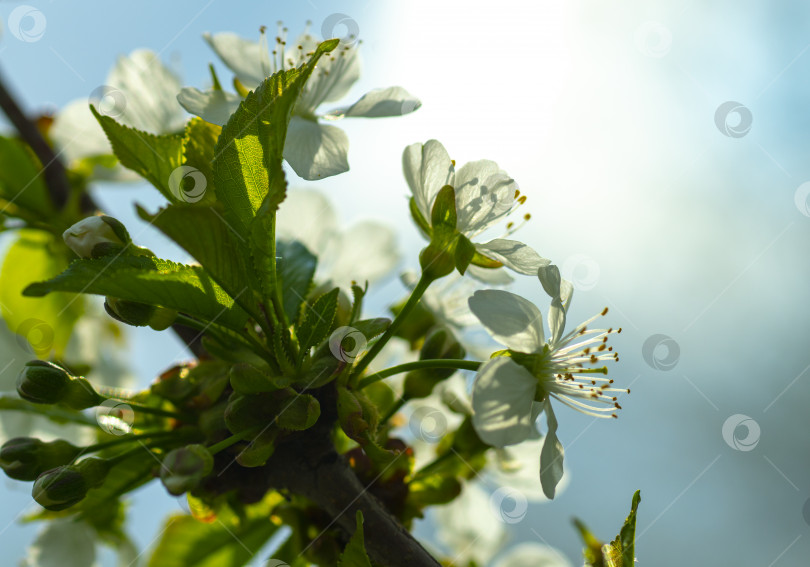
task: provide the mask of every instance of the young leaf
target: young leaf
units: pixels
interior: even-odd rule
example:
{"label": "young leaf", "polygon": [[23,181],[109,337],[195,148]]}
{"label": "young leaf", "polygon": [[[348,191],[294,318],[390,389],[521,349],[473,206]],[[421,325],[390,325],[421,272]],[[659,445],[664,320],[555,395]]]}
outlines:
{"label": "young leaf", "polygon": [[223,128],[216,147],[213,163],[213,172],[218,198],[224,204],[236,229],[246,238],[252,219],[267,198],[269,211],[274,211],[283,199],[286,185],[281,164],[284,141],[293,106],[321,55],[335,47],[338,42],[325,42],[318,46],[310,60],[304,67],[279,72],[268,78],[253,92],[249,94]]}
{"label": "young leaf", "polygon": [[243,239],[230,228],[224,219],[221,207],[171,205],[151,215],[138,205],[137,210],[140,217],[155,226],[182,247],[198,261],[218,284],[242,306],[248,305],[252,298],[248,290],[255,287],[252,271],[249,266],[249,253]]}
{"label": "young leaf", "polygon": [[453,236],[456,232],[457,224],[457,216],[455,198],[455,191],[453,186],[445,185],[437,194],[431,213],[431,223],[433,231],[433,241],[440,246],[449,244]]}
{"label": "young leaf", "polygon": [[301,304],[309,291],[311,286],[317,265],[317,257],[310,252],[304,245],[297,241],[278,241],[276,251],[278,259],[278,269],[282,286],[282,297],[283,307],[290,321],[297,320]]}
{"label": "young leaf", "polygon": [[213,161],[217,142],[222,130],[221,126],[207,122],[199,117],[194,117],[186,126],[182,143],[182,153],[185,164],[195,168],[201,172],[209,183],[209,192],[213,187],[214,180]]}
{"label": "young leaf", "polygon": [[640,502],[640,490],[637,490],[634,494],[631,505],[631,510],[622,527],[617,541],[620,541],[623,565],[630,566],[634,565],[635,557],[634,549],[635,539],[636,518],[638,506]]}
{"label": "young leaf", "polygon": [[356,514],[356,530],[350,539],[349,542],[340,557],[338,563],[338,567],[372,567],[370,560],[365,550],[363,530],[363,514],[359,509]]}
{"label": "young leaf", "polygon": [[184,265],[165,260],[140,256],[119,256],[110,258],[76,260],[61,274],[47,281],[31,284],[22,293],[30,297],[40,297],[55,291],[96,294],[170,308],[238,330],[242,329],[249,316],[213,280],[202,267]]}
{"label": "young leaf", "polygon": [[65,256],[68,251],[53,235],[39,230],[25,229],[19,232],[19,237],[11,246],[6,254],[0,273],[0,312],[8,328],[27,340],[37,355],[45,357],[53,350],[59,357],[66,347],[75,323],[83,311],[84,299],[63,293],[55,294],[44,300],[24,297],[22,292],[32,279],[47,279],[60,273],[69,264]]}
{"label": "young leaf", "polygon": [[182,164],[183,136],[176,134],[160,136],[137,130],[116,122],[113,118],[101,114],[91,105],[91,110],[105,132],[117,157],[122,165],[134,171],[146,179],[153,185],[171,202],[183,202],[173,192],[169,184],[169,179],[173,171]]}
{"label": "young leaf", "polygon": [[41,220],[53,213],[53,207],[42,174],[42,167],[28,146],[16,140],[0,137],[0,203],[5,214],[33,220]]}
{"label": "young leaf", "polygon": [[307,307],[303,320],[296,330],[302,360],[310,348],[317,345],[328,336],[332,329],[332,325],[337,312],[339,288],[334,288],[333,290],[319,297],[312,305]]}

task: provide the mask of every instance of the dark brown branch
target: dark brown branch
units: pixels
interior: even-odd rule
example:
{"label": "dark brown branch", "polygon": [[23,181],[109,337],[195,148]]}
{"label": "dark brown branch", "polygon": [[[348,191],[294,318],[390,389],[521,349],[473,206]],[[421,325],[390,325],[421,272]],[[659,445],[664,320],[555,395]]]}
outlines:
{"label": "dark brown branch", "polygon": [[363,512],[364,519],[364,534],[367,551],[373,563],[390,567],[440,567],[440,565],[384,507],[368,488],[363,486],[344,458],[336,452],[328,436],[321,427],[317,426],[291,441],[278,446],[266,467],[271,485],[305,497],[314,502],[332,518],[335,526],[341,528],[348,536],[356,530],[355,517],[357,509]]}
{"label": "dark brown branch", "polygon": [[0,74],[0,106],[22,138],[31,148],[43,165],[43,175],[52,201],[58,209],[63,208],[67,202],[71,191],[64,165],[44,138],[34,123],[26,117],[14,98],[7,89]]}

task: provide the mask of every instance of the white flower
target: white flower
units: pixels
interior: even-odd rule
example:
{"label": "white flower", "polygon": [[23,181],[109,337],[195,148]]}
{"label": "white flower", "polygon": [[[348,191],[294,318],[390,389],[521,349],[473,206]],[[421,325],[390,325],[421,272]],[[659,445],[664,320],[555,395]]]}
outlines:
{"label": "white flower", "polygon": [[493,567],[571,567],[570,562],[563,556],[561,552],[551,547],[532,542],[524,542],[513,547],[508,551],[494,563]]}
{"label": "white flower", "polygon": [[555,487],[563,473],[563,448],[556,435],[557,422],[550,402],[551,398],[582,413],[601,418],[617,417],[615,411],[620,408],[614,393],[630,391],[611,387],[613,380],[606,378],[607,366],[587,366],[619,358],[607,344],[608,336],[621,330],[588,329],[587,325],[599,316],[593,317],[562,337],[565,318],[571,295],[571,285],[565,282],[559,295],[553,299],[548,319],[551,336],[550,341],[545,340],[541,313],[532,303],[517,295],[501,290],[485,290],[476,292],[469,300],[470,308],[495,340],[507,347],[506,356],[497,356],[482,364],[477,373],[473,388],[473,423],[481,439],[492,446],[499,447],[520,443],[532,434],[536,418],[545,410],[548,428],[541,455],[541,484],[547,497],[553,499]]}
{"label": "white flower", "polygon": [[[181,84],[179,78],[162,64],[154,52],[141,49],[132,52],[129,56],[121,56],[111,70],[99,94],[102,100],[91,100],[101,112],[128,126],[156,134],[164,134],[182,130],[186,121],[185,114],[175,98]],[[56,115],[48,133],[60,151],[60,156],[70,165],[84,158],[112,154],[112,149],[106,136],[89,109],[88,99],[82,98],[71,102]],[[119,167],[112,170],[105,168],[96,168],[96,176],[100,178],[123,180],[139,179],[138,175]]]}
{"label": "white flower", "polygon": [[[408,146],[403,153],[403,171],[413,196],[413,202],[421,218],[418,222],[424,228],[430,229],[431,213],[437,194],[446,185],[454,186],[457,217],[456,230],[471,240],[512,213],[526,198],[521,196],[516,182],[493,161],[481,160],[467,163],[456,171],[455,165],[443,145],[436,140],[430,140],[424,144],[416,143]],[[495,266],[503,265],[521,274],[536,275],[539,269],[550,264],[549,260],[540,257],[532,248],[518,241],[500,238],[483,243],[474,243],[476,251],[483,256],[495,262]],[[471,275],[492,283],[509,283],[496,270],[481,268],[471,265]],[[506,227],[511,231],[511,224]]]}
{"label": "white flower", "polygon": [[[321,103],[337,101],[344,97],[360,76],[360,62],[356,45],[345,45],[322,57],[295,106],[288,128],[283,156],[297,174],[307,180],[320,179],[348,171],[348,138],[342,130],[334,126],[320,123],[318,119],[334,120],[345,117],[377,117],[398,116],[412,112],[421,106],[421,102],[401,87],[392,87],[370,91],[349,107],[333,110],[325,114],[317,114]],[[243,39],[233,33],[205,34],[204,38],[228,68],[233,71],[243,94],[254,89],[266,78],[279,71],[295,68],[306,62],[320,41],[306,30],[291,47],[286,44],[286,29],[281,29],[271,55],[268,50],[266,35],[263,28],[260,43]],[[190,112],[210,122],[223,125],[237,108],[243,97],[237,94],[227,93],[215,82],[214,88],[205,92],[189,87],[183,88],[177,97],[180,104]]]}
{"label": "white flower", "polygon": [[127,244],[127,239],[121,239],[107,220],[111,217],[95,216],[90,216],[76,223],[66,230],[62,235],[66,245],[82,258],[91,258],[93,250],[97,245],[104,243],[119,246]]}
{"label": "white flower", "polygon": [[361,221],[344,230],[339,228],[335,212],[327,198],[317,191],[308,189],[291,189],[277,214],[276,237],[298,241],[319,258],[315,280],[319,282],[349,288],[353,280],[362,286],[365,281],[374,282],[390,273],[400,260],[394,233],[387,225],[372,221]]}

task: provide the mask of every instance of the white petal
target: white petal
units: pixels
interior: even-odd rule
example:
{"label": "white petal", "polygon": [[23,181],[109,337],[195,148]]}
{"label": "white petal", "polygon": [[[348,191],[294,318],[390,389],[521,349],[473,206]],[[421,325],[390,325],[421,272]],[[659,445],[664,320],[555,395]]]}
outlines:
{"label": "white petal", "polygon": [[468,275],[477,280],[492,285],[507,285],[513,282],[514,278],[511,277],[506,270],[498,268],[494,269],[489,268],[485,268],[471,264],[467,269],[465,275]]}
{"label": "white petal", "polygon": [[559,297],[554,297],[551,302],[548,317],[548,323],[551,335],[549,343],[554,346],[562,336],[566,321],[566,310]]}
{"label": "white petal", "polygon": [[322,103],[338,101],[344,97],[359,78],[361,70],[357,48],[340,46],[332,52],[321,57],[318,63],[297,103],[297,109],[305,113],[314,113],[316,108]]}
{"label": "white petal", "polygon": [[283,155],[284,158],[298,175],[307,180],[321,179],[349,171],[347,156],[349,143],[346,134],[339,128],[329,125],[325,125],[293,116],[289,124]]}
{"label": "white petal", "polygon": [[462,494],[450,503],[435,508],[435,522],[436,538],[449,548],[454,565],[467,565],[474,560],[477,565],[487,565],[492,557],[499,551],[507,539],[507,535],[504,522],[491,511],[490,495],[480,487],[480,483],[470,482],[464,484]]}
{"label": "white petal", "polygon": [[321,259],[332,241],[339,232],[337,217],[333,207],[329,200],[318,191],[304,188],[294,188],[287,191],[287,196],[280,206],[276,222],[276,237],[292,240],[297,240],[306,246],[310,251]]}
{"label": "white petal", "polygon": [[495,239],[483,244],[476,244],[476,250],[485,256],[501,262],[507,267],[519,273],[527,275],[536,275],[540,268],[549,264],[550,260],[541,257],[530,247],[522,242],[505,239]]}
{"label": "white petal", "polygon": [[261,62],[268,60],[269,55],[266,50],[257,42],[246,40],[233,33],[225,32],[212,35],[208,33],[203,34],[203,37],[227,67],[232,70],[241,83],[248,89],[253,90],[268,76],[272,74],[272,70]]}
{"label": "white petal", "polygon": [[416,143],[407,147],[403,153],[403,172],[413,195],[417,206],[427,222],[430,223],[432,205],[436,195],[443,186],[454,183],[454,168],[449,155],[443,145],[436,140],[430,140],[424,144]]}
{"label": "white petal", "polygon": [[532,421],[532,405],[538,381],[526,369],[512,361],[509,357],[497,357],[484,363],[479,369],[473,386],[472,403],[474,412],[473,423],[475,429],[482,441],[495,447],[500,447],[520,443],[528,438],[534,425]]}
{"label": "white petal", "polygon": [[519,352],[530,353],[539,351],[544,346],[544,337],[541,313],[537,307],[527,300],[515,294],[501,290],[478,290],[468,299],[471,310],[486,328],[494,339],[509,348]]}
{"label": "white petal", "polygon": [[225,125],[230,117],[238,108],[242,98],[238,95],[220,90],[211,90],[204,92],[192,87],[184,87],[177,96],[177,100],[185,110],[211,123],[219,125]]}
{"label": "white petal", "polygon": [[480,160],[466,164],[458,170],[455,181],[457,214],[459,230],[469,236],[479,233],[509,213],[516,204],[515,197],[518,187],[516,182],[497,166],[495,162],[488,160]]}
{"label": "white petal", "polygon": [[548,295],[553,298],[560,295],[561,278],[559,269],[556,265],[550,264],[540,268],[537,274],[542,286]]}
{"label": "white petal", "polygon": [[563,462],[564,460],[564,449],[556,434],[558,424],[548,397],[545,402],[545,411],[548,428],[540,458],[540,478],[543,491],[547,498],[553,499],[555,495],[557,485],[563,476],[564,472]]}
{"label": "white petal", "polygon": [[395,86],[382,89],[376,89],[367,93],[350,107],[344,110],[332,111],[328,114],[335,116],[376,118],[380,117],[399,116],[413,112],[421,106],[421,101],[409,93],[402,87]]}
{"label": "white petal", "polygon": [[119,58],[107,78],[107,85],[120,89],[125,94],[125,104],[118,103],[121,114],[115,119],[135,128],[158,134],[180,131],[184,127],[185,117],[176,99],[176,95],[182,86],[179,78],[162,63],[156,53],[149,50],[141,49],[132,52],[129,56]]}
{"label": "white petal", "polygon": [[396,243],[396,236],[393,230],[386,225],[371,221],[362,221],[350,227],[335,241],[331,253],[327,253],[326,258],[321,257],[320,261],[329,266],[329,276],[336,285],[349,285],[353,279],[362,286],[365,281],[372,283],[389,274],[400,261],[400,256]]}
{"label": "white petal", "polygon": [[54,143],[60,151],[59,156],[63,161],[69,164],[79,159],[91,156],[112,154],[112,149],[105,134],[90,110],[87,99],[80,99],[68,103],[55,117],[49,133]]}
{"label": "white petal", "polygon": [[513,547],[494,564],[494,567],[571,567],[571,564],[561,552],[549,546],[540,544],[533,542],[524,542]]}

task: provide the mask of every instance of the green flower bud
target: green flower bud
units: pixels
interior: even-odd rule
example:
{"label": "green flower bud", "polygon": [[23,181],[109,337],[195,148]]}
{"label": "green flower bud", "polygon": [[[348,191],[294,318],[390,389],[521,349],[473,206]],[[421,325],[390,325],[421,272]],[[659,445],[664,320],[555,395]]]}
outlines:
{"label": "green flower bud", "polygon": [[100,486],[104,481],[109,470],[109,465],[106,460],[90,457],[76,464],[61,466],[47,471],[39,475],[34,484],[32,492],[33,497],[40,505],[49,510],[54,511],[64,510],[82,501],[90,489]]}
{"label": "green flower bud", "polygon": [[163,461],[161,469],[161,481],[170,494],[177,496],[194,489],[212,470],[214,461],[213,457],[206,447],[202,445],[196,444],[173,450],[168,453]]}
{"label": "green flower bud", "polygon": [[68,463],[78,456],[82,450],[63,440],[58,440],[51,442],[44,442],[35,438],[22,437],[9,440],[0,448],[0,466],[8,477],[16,480],[27,481],[34,481],[43,472]]}
{"label": "green flower bud", "polygon": [[108,216],[93,216],[84,219],[73,225],[63,233],[63,238],[66,244],[78,255],[83,258],[95,258],[120,252],[131,243],[131,239],[125,227],[117,220]]}
{"label": "green flower bud", "polygon": [[177,311],[161,307],[146,304],[138,302],[120,299],[111,297],[106,297],[104,305],[105,309],[110,316],[119,321],[132,326],[149,326],[156,330],[164,330],[173,324],[177,317]]}
{"label": "green flower bud", "polygon": [[[420,351],[420,360],[437,359],[463,359],[466,353],[463,347],[458,341],[450,330],[444,327],[434,327],[427,335]],[[403,394],[406,399],[424,398],[430,395],[437,384],[451,376],[456,370],[451,368],[447,369],[422,369],[409,372],[405,377]]]}
{"label": "green flower bud", "polygon": [[60,401],[62,405],[64,405],[78,411],[97,406],[105,400],[98,394],[88,380],[82,377],[74,377],[68,384],[63,397]]}
{"label": "green flower bud", "polygon": [[52,363],[40,360],[33,360],[26,363],[18,376],[16,384],[17,391],[21,398],[32,403],[43,404],[53,404],[61,401],[64,396],[71,379],[70,374],[62,368]]}
{"label": "green flower bud", "polygon": [[267,392],[277,389],[271,380],[269,376],[248,363],[238,363],[231,367],[229,373],[230,383],[233,389],[238,392],[244,394],[249,394]]}

